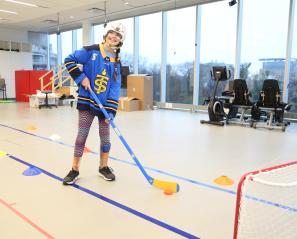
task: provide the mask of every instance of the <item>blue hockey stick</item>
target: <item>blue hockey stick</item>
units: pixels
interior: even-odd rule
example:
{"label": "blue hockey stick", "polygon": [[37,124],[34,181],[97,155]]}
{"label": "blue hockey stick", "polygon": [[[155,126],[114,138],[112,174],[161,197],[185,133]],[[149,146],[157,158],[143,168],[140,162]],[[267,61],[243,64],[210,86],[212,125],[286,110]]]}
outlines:
{"label": "blue hockey stick", "polygon": [[155,179],[149,175],[148,174],[140,162],[137,158],[119,130],[115,124],[112,118],[110,117],[98,98],[96,94],[89,87],[89,91],[93,98],[100,108],[106,119],[108,119],[113,129],[118,136],[125,147],[131,156],[142,173],[150,184],[156,187],[165,190],[163,191],[178,192],[179,190],[179,186],[177,183],[173,182],[166,181],[160,180]]}

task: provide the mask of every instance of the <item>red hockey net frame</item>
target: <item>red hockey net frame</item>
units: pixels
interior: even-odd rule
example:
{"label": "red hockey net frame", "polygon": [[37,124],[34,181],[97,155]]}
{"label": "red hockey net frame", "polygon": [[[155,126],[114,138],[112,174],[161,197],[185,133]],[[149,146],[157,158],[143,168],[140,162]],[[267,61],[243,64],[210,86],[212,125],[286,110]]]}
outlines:
{"label": "red hockey net frame", "polygon": [[242,195],[243,187],[245,181],[248,180],[252,180],[253,178],[253,176],[258,175],[258,174],[267,172],[272,171],[279,169],[288,167],[293,165],[297,165],[297,161],[293,161],[295,162],[292,162],[275,166],[268,168],[263,169],[255,171],[249,172],[243,175],[240,180],[238,184],[237,190],[236,203],[235,217],[234,224],[234,228],[233,239],[238,239],[238,234],[240,215],[240,211]]}

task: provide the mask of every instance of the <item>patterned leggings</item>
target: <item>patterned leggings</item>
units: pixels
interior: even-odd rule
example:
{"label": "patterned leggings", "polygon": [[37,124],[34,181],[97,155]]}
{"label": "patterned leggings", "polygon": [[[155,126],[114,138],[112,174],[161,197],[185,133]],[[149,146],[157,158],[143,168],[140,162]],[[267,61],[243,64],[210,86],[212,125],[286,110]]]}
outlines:
{"label": "patterned leggings", "polygon": [[[83,110],[79,110],[79,117],[78,132],[77,137],[75,142],[74,157],[82,157],[85,145],[89,132],[92,123],[95,116],[93,115],[88,111]],[[110,148],[110,130],[109,123],[105,123],[105,119],[102,119],[98,118],[100,143],[100,150],[105,149],[104,152],[109,152]]]}

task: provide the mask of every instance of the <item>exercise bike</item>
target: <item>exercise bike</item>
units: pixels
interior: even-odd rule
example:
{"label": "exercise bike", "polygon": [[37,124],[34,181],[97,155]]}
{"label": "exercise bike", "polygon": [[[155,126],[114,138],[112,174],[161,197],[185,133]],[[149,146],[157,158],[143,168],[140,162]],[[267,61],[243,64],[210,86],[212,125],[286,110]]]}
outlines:
{"label": "exercise bike", "polygon": [[203,103],[208,103],[208,111],[209,119],[208,121],[204,120],[201,120],[200,123],[213,124],[213,125],[224,126],[224,122],[223,122],[226,117],[226,114],[224,110],[224,102],[229,101],[230,97],[221,96],[221,97],[216,96],[217,88],[220,81],[225,81],[230,79],[231,74],[230,70],[227,70],[226,66],[214,66],[211,71],[210,74],[211,74],[211,78],[215,81],[215,87],[212,96]]}

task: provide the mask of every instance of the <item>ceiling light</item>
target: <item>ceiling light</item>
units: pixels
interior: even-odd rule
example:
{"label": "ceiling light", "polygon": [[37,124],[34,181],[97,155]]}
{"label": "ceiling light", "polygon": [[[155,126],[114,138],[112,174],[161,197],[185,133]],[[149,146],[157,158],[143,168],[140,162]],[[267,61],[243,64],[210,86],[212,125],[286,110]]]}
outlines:
{"label": "ceiling light", "polygon": [[19,1],[11,0],[6,0],[4,1],[9,2],[23,5],[33,7],[39,7],[37,5],[29,3]]}
{"label": "ceiling light", "polygon": [[17,14],[17,12],[10,11],[6,10],[0,9],[0,12],[3,12],[11,14]]}
{"label": "ceiling light", "polygon": [[55,24],[59,23],[55,20],[47,19],[42,21],[42,22],[49,24]]}
{"label": "ceiling light", "polygon": [[124,4],[126,5],[130,5],[128,4],[130,3],[125,1]]}
{"label": "ceiling light", "polygon": [[94,7],[94,8],[87,9],[87,11],[90,13],[94,13],[92,14],[104,11],[103,9],[98,8]]}

